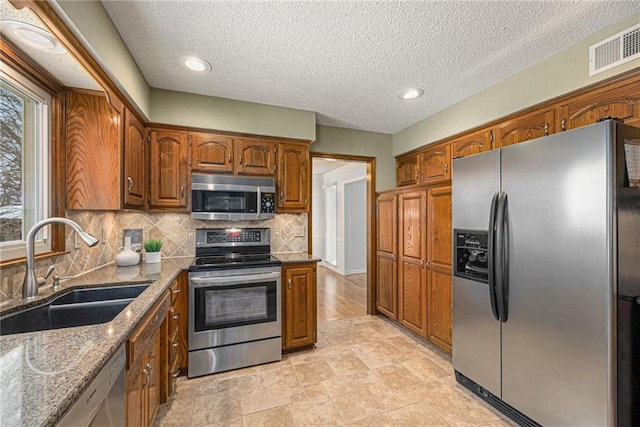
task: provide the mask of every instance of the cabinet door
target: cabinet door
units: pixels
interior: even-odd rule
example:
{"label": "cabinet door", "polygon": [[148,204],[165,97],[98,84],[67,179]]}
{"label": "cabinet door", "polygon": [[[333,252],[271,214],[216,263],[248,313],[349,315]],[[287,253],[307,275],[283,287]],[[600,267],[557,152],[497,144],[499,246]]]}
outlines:
{"label": "cabinet door", "polygon": [[124,132],[124,157],[123,180],[124,188],[123,192],[124,196],[124,204],[127,208],[142,209],[145,205],[147,181],[146,178],[146,168],[147,164],[146,157],[146,132],[144,127],[140,121],[129,111],[125,109]]}
{"label": "cabinet door", "polygon": [[628,125],[640,126],[640,82],[638,77],[631,83],[611,85],[576,97],[558,106],[558,130],[568,130],[595,123],[599,119],[606,117],[621,118]]}
{"label": "cabinet door", "polygon": [[451,149],[450,144],[444,144],[428,149],[420,153],[420,181],[424,184],[429,184],[447,181],[451,179],[450,169],[451,159]]}
{"label": "cabinet door", "polygon": [[397,320],[397,294],[398,290],[397,277],[397,230],[398,226],[397,217],[397,194],[393,193],[386,193],[380,195],[377,200],[377,270],[376,293],[376,302],[377,308],[380,312],[389,317]]}
{"label": "cabinet door", "polygon": [[161,382],[161,372],[160,368],[161,364],[161,348],[160,350],[162,328],[159,328],[154,337],[150,342],[147,351],[143,360],[144,368],[148,371],[149,379],[145,392],[147,394],[146,417],[147,423],[144,425],[151,425],[155,417],[160,402]]}
{"label": "cabinet door", "polygon": [[414,153],[406,156],[401,156],[396,159],[396,180],[397,186],[412,185],[418,183],[419,176],[418,161],[418,155]]}
{"label": "cabinet door", "polygon": [[316,343],[317,327],[316,264],[296,264],[283,266],[283,292],[284,296],[283,335],[283,349],[290,349],[311,346]]}
{"label": "cabinet door", "polygon": [[192,157],[191,169],[194,171],[224,173],[233,173],[234,166],[233,161],[233,138],[225,136],[206,133],[191,133],[189,136],[191,145]]}
{"label": "cabinet door", "polygon": [[278,156],[277,180],[278,202],[278,212],[309,212],[309,156],[307,144],[281,143],[278,147],[277,158]]}
{"label": "cabinet door", "polygon": [[451,142],[453,158],[459,158],[491,150],[492,149],[491,132],[487,129],[483,129],[483,130],[466,135],[456,139]]}
{"label": "cabinet door", "polygon": [[400,264],[398,298],[398,318],[399,322],[414,332],[426,338],[427,334],[427,309],[426,264],[426,196],[424,191],[415,191],[400,194],[398,199],[400,224],[399,233],[399,250]]}
{"label": "cabinet door", "polygon": [[150,208],[180,210],[184,211],[188,206],[187,144],[186,133],[177,131],[151,130],[150,155]]}
{"label": "cabinet door", "polygon": [[495,131],[495,136],[496,140],[494,144],[495,148],[504,147],[548,135],[554,133],[555,129],[555,115],[553,109],[547,109],[532,112],[509,120],[499,125]]}
{"label": "cabinet door", "polygon": [[271,176],[275,175],[276,155],[276,143],[271,141],[249,138],[239,138],[235,140],[235,173],[241,175],[252,175]]}
{"label": "cabinet door", "polygon": [[427,235],[428,270],[429,306],[429,334],[428,339],[447,352],[451,353],[452,333],[452,292],[451,288],[452,258],[452,218],[451,187],[430,189],[427,194],[427,203],[429,211],[427,215],[428,220]]}
{"label": "cabinet door", "polygon": [[104,94],[69,90],[66,99],[67,110],[66,125],[66,150],[67,172],[66,182],[67,196],[67,209],[119,210],[121,205],[121,138],[119,114],[112,110]]}

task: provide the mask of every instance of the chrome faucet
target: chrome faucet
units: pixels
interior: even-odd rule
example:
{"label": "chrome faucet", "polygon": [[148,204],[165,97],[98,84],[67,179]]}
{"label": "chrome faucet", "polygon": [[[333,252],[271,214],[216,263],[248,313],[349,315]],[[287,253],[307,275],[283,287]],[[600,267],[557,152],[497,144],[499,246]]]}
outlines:
{"label": "chrome faucet", "polygon": [[[97,238],[83,231],[81,227],[75,222],[65,218],[53,217],[38,222],[32,226],[28,233],[26,239],[27,257],[27,268],[23,284],[22,295],[23,299],[31,299],[38,295],[39,286],[44,283],[44,280],[37,278],[34,268],[34,253],[35,237],[38,231],[46,225],[54,223],[62,223],[68,225],[74,229],[89,247],[95,246],[99,241]],[[47,276],[54,270],[50,269]]]}

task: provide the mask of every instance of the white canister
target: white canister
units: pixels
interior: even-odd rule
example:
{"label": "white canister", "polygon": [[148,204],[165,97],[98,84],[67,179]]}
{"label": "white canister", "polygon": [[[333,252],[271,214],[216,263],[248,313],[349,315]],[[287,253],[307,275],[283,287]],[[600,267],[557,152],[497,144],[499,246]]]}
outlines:
{"label": "white canister", "polygon": [[125,240],[124,249],[116,255],[115,260],[118,267],[137,265],[140,259],[140,254],[137,252],[131,249],[131,236],[127,236],[123,239]]}
{"label": "white canister", "polygon": [[161,252],[145,252],[145,263],[149,264],[154,263],[160,263],[161,259]]}

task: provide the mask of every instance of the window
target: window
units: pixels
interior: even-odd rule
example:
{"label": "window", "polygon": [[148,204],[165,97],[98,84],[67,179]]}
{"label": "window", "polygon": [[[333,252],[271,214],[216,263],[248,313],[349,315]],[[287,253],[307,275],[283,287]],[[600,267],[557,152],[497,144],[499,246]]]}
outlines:
{"label": "window", "polygon": [[[3,63],[0,72],[0,261],[22,257],[26,254],[25,238],[28,231],[35,223],[49,216],[50,195],[49,178],[49,137],[50,119],[49,115],[50,95],[46,91]],[[50,251],[51,244],[46,229],[36,236],[36,254]]]}

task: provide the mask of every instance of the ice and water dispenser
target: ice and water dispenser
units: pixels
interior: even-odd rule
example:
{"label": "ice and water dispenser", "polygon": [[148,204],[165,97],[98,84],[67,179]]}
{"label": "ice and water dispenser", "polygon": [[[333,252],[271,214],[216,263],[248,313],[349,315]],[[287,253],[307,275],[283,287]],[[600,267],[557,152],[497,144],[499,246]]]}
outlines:
{"label": "ice and water dispenser", "polygon": [[481,282],[488,283],[488,231],[480,231],[458,230],[454,230],[455,242],[454,252],[456,257],[454,275]]}

